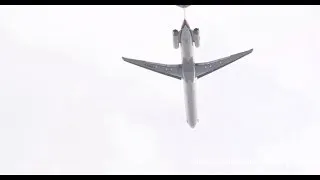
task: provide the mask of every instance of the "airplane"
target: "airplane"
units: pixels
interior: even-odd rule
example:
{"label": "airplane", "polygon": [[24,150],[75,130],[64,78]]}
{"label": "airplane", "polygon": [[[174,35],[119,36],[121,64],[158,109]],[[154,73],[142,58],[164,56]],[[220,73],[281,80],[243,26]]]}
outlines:
{"label": "airplane", "polygon": [[[199,27],[192,30],[187,21],[185,17],[184,19],[181,28],[178,32],[177,28],[173,30],[173,45],[174,49],[182,48],[181,49],[182,64],[163,64],[141,60],[123,57],[122,58],[124,61],[149,70],[183,81],[184,89],[186,117],[188,125],[193,129],[199,121],[197,112],[196,91],[195,86],[196,80],[201,78],[251,53],[253,49],[249,50],[211,61],[202,63],[196,63],[194,60],[194,54],[193,56],[194,47],[199,48],[200,46],[200,40]],[[189,5],[176,5],[184,9],[191,5]]]}

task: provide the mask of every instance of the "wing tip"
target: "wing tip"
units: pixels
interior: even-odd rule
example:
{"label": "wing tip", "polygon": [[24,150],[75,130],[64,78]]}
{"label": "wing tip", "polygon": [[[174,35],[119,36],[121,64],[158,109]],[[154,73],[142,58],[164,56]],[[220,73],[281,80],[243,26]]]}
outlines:
{"label": "wing tip", "polygon": [[243,54],[247,55],[252,53],[253,52],[253,48],[250,49],[239,54]]}
{"label": "wing tip", "polygon": [[122,60],[128,62],[130,60],[128,58],[124,57],[122,57]]}

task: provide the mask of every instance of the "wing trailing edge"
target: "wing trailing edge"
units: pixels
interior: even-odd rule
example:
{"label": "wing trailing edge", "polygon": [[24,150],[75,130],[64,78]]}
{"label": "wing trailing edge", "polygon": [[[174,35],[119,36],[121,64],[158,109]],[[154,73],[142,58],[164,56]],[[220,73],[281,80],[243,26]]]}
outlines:
{"label": "wing trailing edge", "polygon": [[208,62],[201,63],[197,63],[195,64],[196,76],[198,79],[211,73],[223,67],[236,61],[249,54],[254,50],[252,49],[249,50],[235,54],[234,54],[230,56],[215,60]]}

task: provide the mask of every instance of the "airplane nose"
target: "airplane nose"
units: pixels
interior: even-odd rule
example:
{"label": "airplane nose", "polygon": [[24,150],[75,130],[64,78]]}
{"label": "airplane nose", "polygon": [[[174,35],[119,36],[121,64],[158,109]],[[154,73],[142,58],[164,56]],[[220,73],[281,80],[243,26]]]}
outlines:
{"label": "airplane nose", "polygon": [[188,122],[189,125],[192,129],[195,128],[196,124],[196,122]]}

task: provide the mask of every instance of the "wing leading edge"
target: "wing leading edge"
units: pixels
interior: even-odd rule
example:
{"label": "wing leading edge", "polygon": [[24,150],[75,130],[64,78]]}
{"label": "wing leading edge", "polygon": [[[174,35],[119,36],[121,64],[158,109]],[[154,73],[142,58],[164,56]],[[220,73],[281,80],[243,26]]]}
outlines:
{"label": "wing leading edge", "polygon": [[182,78],[182,69],[180,64],[172,65],[149,62],[141,60],[133,59],[122,57],[123,60],[127,62],[143,68],[171,77],[181,80]]}
{"label": "wing leading edge", "polygon": [[226,57],[208,62],[202,63],[196,63],[195,66],[196,72],[196,76],[198,79],[215,71],[245,56],[249,54],[254,50],[252,49],[250,49],[250,50],[242,52]]}

